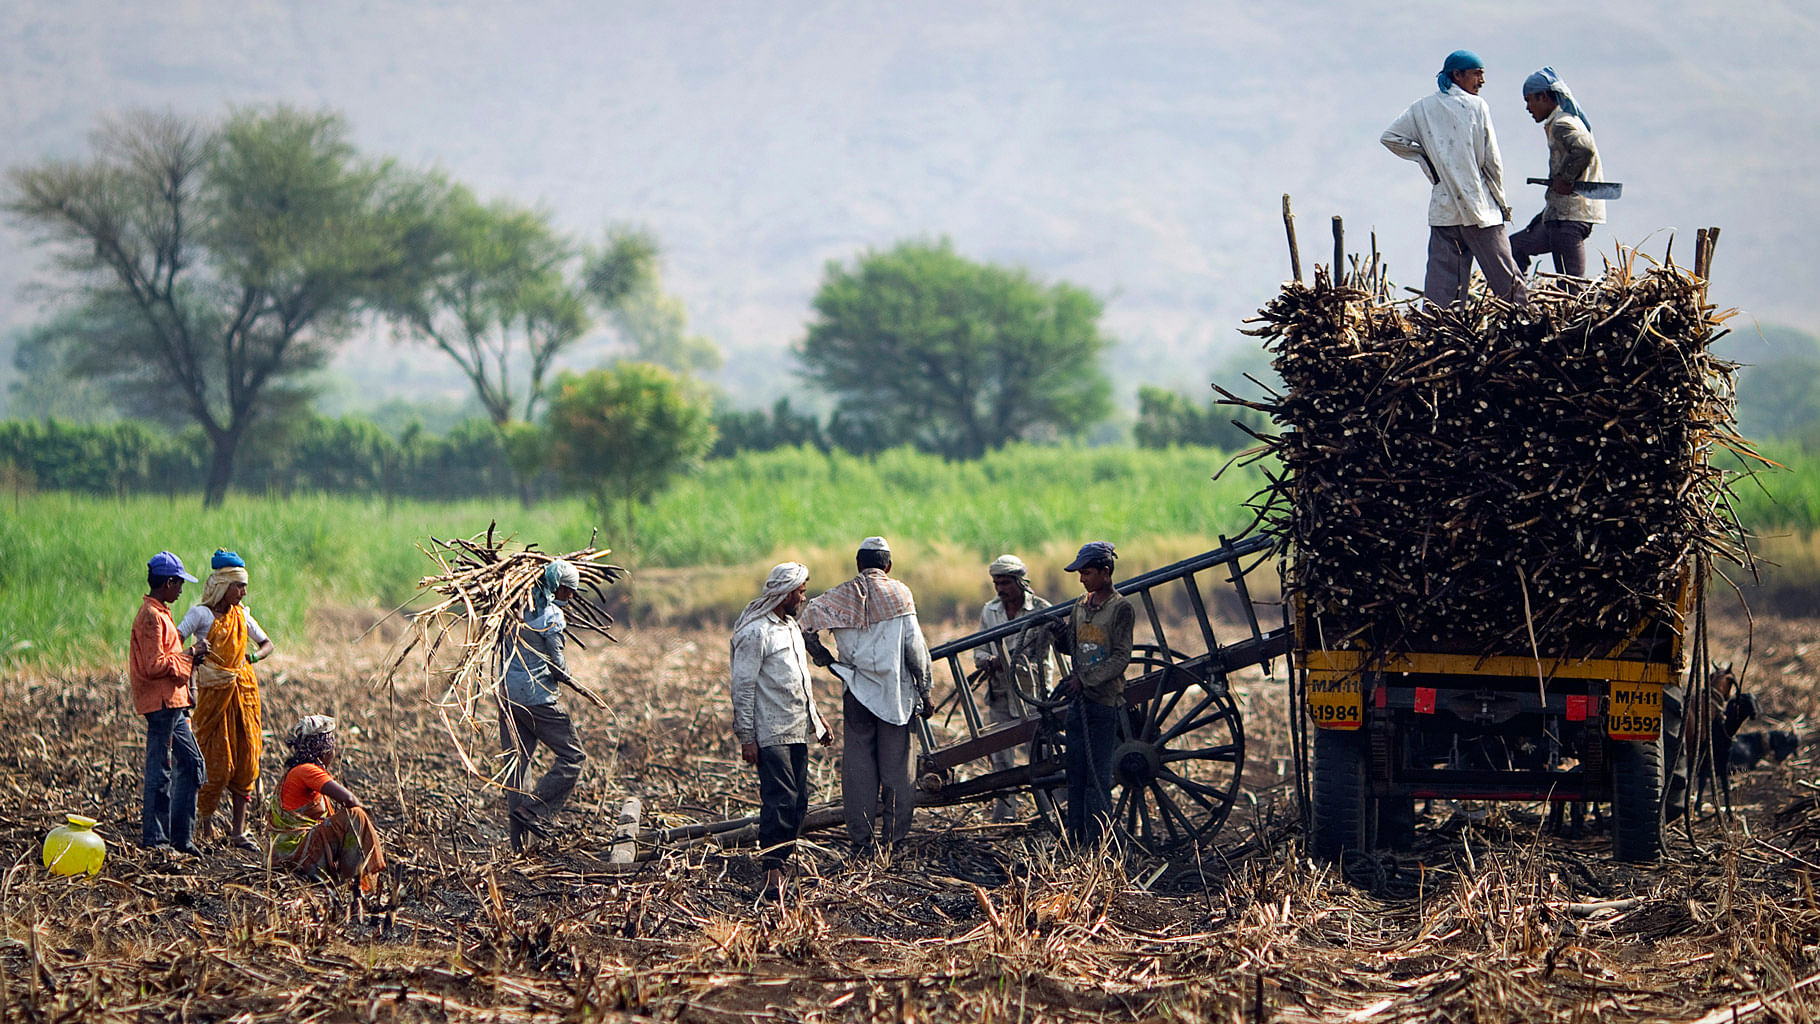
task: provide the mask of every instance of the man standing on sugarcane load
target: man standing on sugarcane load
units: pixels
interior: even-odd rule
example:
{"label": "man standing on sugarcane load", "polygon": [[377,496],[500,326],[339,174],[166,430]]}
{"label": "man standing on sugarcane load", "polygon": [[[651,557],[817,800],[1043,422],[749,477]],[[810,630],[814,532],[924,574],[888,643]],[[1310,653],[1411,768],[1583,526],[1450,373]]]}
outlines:
{"label": "man standing on sugarcane load", "polygon": [[1577,278],[1586,277],[1584,244],[1594,225],[1605,221],[1605,202],[1576,194],[1576,182],[1603,180],[1600,158],[1584,112],[1576,102],[1571,91],[1551,67],[1545,67],[1529,76],[1523,84],[1524,101],[1533,119],[1542,125],[1547,139],[1549,158],[1549,182],[1544,208],[1526,227],[1510,236],[1510,246],[1519,270],[1526,272],[1531,258],[1548,252],[1553,255],[1555,272]]}
{"label": "man standing on sugarcane load", "polygon": [[[892,563],[890,548],[882,536],[864,539],[856,553],[857,576],[807,602],[799,620],[809,654],[816,664],[830,667],[844,682],[842,792],[845,823],[854,855],[868,858],[884,846],[896,847],[908,833],[915,805],[911,768],[911,716],[930,714],[931,665],[909,587],[888,576]],[[838,660],[823,647],[815,633],[831,629],[838,648]],[[884,814],[883,837],[879,839],[877,824],[881,806]]]}
{"label": "man standing on sugarcane load", "polygon": [[[974,651],[975,665],[986,680],[990,721],[995,725],[1021,720],[1024,712],[1017,692],[1046,696],[1049,678],[1049,631],[1041,626],[1031,626],[997,644],[982,646]],[[982,632],[1050,606],[1050,602],[1032,592],[1025,563],[1015,555],[1003,554],[987,567],[996,597],[983,606],[980,622]],[[993,802],[992,821],[1007,822],[1017,819],[1017,796],[1008,788]],[[1010,769],[1017,763],[1014,749],[1006,748],[989,755],[995,772]]]}
{"label": "man standing on sugarcane load", "polygon": [[810,740],[828,746],[833,734],[822,719],[814,701],[804,638],[794,616],[807,599],[808,568],[790,561],[772,568],[761,596],[748,605],[732,629],[730,661],[734,731],[741,744],[741,759],[757,768],[760,795],[759,840],[764,880],[761,899],[782,901],[785,883],[783,870],[793,853],[807,810],[809,791],[807,753]]}
{"label": "man standing on sugarcane load", "polygon": [[[558,687],[571,678],[564,655],[566,622],[561,607],[573,599],[581,581],[577,568],[563,559],[549,561],[532,590],[532,607],[525,612],[499,685],[501,746],[508,760],[506,784],[508,811],[508,840],[515,851],[523,851],[526,834],[548,835],[544,823],[557,814],[572,792],[587,758],[579,745],[573,720],[559,698]],[[551,749],[557,759],[528,791],[532,757],[540,742]]]}
{"label": "man standing on sugarcane load", "polygon": [[1124,707],[1124,674],[1131,659],[1136,612],[1129,599],[1116,593],[1112,583],[1117,551],[1109,541],[1085,543],[1064,571],[1078,573],[1085,595],[1075,604],[1065,629],[1055,631],[1056,647],[1073,658],[1073,671],[1058,683],[1057,692],[1072,697],[1067,711],[1065,765],[1068,795],[1066,830],[1068,839],[1081,849],[1092,849],[1111,826],[1110,790],[1113,776],[1112,758],[1118,743],[1118,719]]}
{"label": "man standing on sugarcane load", "polygon": [[1411,105],[1380,137],[1390,151],[1421,166],[1433,186],[1429,207],[1430,241],[1424,295],[1431,304],[1448,305],[1465,300],[1473,262],[1476,258],[1494,295],[1519,305],[1526,300],[1526,290],[1512,253],[1505,226],[1511,215],[1503,190],[1502,165],[1488,106],[1478,95],[1485,82],[1484,64],[1472,51],[1458,50],[1448,56],[1436,78],[1438,90]]}

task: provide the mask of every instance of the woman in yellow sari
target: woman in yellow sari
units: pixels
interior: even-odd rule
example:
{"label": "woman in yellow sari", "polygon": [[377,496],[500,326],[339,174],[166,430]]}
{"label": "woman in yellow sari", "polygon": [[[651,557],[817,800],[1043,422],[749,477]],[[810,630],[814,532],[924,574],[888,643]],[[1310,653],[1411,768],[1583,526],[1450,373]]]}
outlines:
{"label": "woman in yellow sari", "polygon": [[334,718],[313,714],[300,720],[292,729],[286,743],[293,749],[271,806],[272,861],[309,878],[357,882],[362,891],[371,891],[375,878],[386,866],[382,841],[359,799],[329,774],[337,759]]}
{"label": "woman in yellow sari", "polygon": [[270,657],[275,647],[243,603],[249,581],[244,561],[236,553],[216,550],[200,601],[186,613],[177,630],[186,639],[198,636],[207,639],[208,657],[195,665],[192,675],[197,701],[192,725],[206,764],[206,780],[198,793],[197,817],[199,835],[206,838],[212,830],[214,813],[225,788],[231,800],[231,830],[227,841],[243,849],[258,849],[246,830],[248,809],[262,751],[261,707],[258,683],[252,664]]}

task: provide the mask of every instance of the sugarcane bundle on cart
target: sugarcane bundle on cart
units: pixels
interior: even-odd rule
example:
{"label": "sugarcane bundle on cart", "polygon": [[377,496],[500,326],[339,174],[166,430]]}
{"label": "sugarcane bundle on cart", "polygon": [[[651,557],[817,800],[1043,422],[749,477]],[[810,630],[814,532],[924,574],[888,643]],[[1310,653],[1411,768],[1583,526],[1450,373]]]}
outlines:
{"label": "sugarcane bundle on cart", "polygon": [[[495,523],[485,533],[470,538],[434,539],[419,547],[439,568],[419,581],[419,597],[432,601],[410,615],[409,624],[378,675],[379,684],[395,689],[408,662],[421,661],[426,701],[438,711],[467,770],[482,774],[468,748],[472,741],[489,751],[494,747],[483,715],[495,712],[496,688],[518,643],[518,632],[547,567],[557,559],[571,564],[580,576],[574,599],[563,609],[567,639],[585,648],[581,634],[590,633],[613,640],[605,590],[626,575],[626,570],[606,561],[611,549],[589,547],[557,556],[497,535]],[[564,674],[557,680],[599,708],[607,706],[602,696]]]}
{"label": "sugarcane bundle on cart", "polygon": [[[1451,306],[1396,300],[1375,258],[1338,281],[1318,270],[1312,287],[1291,281],[1254,321],[1285,387],[1266,401],[1231,400],[1271,414],[1280,429],[1247,457],[1280,463],[1254,503],[1282,558],[1296,632],[1296,721],[1316,728],[1293,736],[1312,851],[1328,861],[1409,843],[1420,798],[1610,802],[1615,856],[1645,862],[1659,856],[1663,766],[1679,762],[1682,707],[1704,707],[1704,592],[1709,576],[1750,558],[1730,497],[1733,474],[1768,465],[1733,428],[1733,366],[1710,351],[1731,314],[1708,305],[1705,272],[1711,235],[1705,235],[1695,273],[1625,250],[1597,281],[1544,276],[1521,305],[1479,293]],[[1694,715],[1688,749],[1703,750]]]}
{"label": "sugarcane bundle on cart", "polygon": [[1744,562],[1748,556],[1731,509],[1728,475],[1716,455],[1734,453],[1740,466],[1764,464],[1733,425],[1733,365],[1711,353],[1731,312],[1712,309],[1701,276],[1627,252],[1601,279],[1588,283],[1546,277],[1521,307],[1487,297],[1447,308],[1394,300],[1378,268],[1365,268],[1338,285],[1320,271],[1311,287],[1292,281],[1261,312],[1249,333],[1264,338],[1286,390],[1268,401],[1226,400],[1268,412],[1282,428],[1250,456],[1280,460],[1281,471],[1254,501],[1267,528],[1291,551],[1287,581],[1321,647],[1452,649],[1527,655],[1539,650],[1580,657],[1603,653],[1647,622],[1669,618],[1692,559]]}

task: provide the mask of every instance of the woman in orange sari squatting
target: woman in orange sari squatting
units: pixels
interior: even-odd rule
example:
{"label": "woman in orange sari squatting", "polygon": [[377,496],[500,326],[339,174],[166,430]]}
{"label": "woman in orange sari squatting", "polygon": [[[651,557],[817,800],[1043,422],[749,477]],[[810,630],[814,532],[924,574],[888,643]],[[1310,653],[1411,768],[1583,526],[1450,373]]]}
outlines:
{"label": "woman in orange sari squatting", "polygon": [[235,553],[217,549],[199,602],[186,613],[177,630],[184,639],[201,636],[209,643],[208,657],[194,666],[192,678],[197,693],[193,729],[204,756],[207,778],[198,793],[197,820],[203,838],[212,831],[213,817],[225,788],[231,800],[231,831],[227,840],[236,847],[253,851],[258,848],[246,831],[248,809],[262,751],[261,706],[258,684],[252,665],[271,656],[274,645],[242,602],[247,591],[248,577],[244,561]]}
{"label": "woman in orange sari squatting", "polygon": [[375,877],[387,866],[381,840],[359,798],[328,774],[337,757],[334,718],[313,714],[300,720],[291,730],[287,743],[292,749],[268,820],[273,831],[272,860],[306,877],[351,882],[357,881],[362,891],[371,891]]}

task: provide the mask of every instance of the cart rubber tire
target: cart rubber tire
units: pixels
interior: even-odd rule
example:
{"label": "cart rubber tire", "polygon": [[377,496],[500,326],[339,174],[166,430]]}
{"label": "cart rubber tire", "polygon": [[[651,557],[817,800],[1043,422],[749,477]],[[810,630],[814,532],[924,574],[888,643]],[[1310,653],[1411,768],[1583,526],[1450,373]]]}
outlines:
{"label": "cart rubber tire", "polygon": [[1365,744],[1362,732],[1316,729],[1313,738],[1311,840],[1312,852],[1317,859],[1338,864],[1346,851],[1369,851],[1371,837],[1367,834],[1368,814],[1373,811],[1368,797]]}
{"label": "cart rubber tire", "polygon": [[1661,853],[1661,817],[1660,798],[1662,783],[1661,745],[1659,740],[1644,741],[1612,741],[1609,745],[1613,776],[1614,855],[1617,860],[1627,862],[1655,862]]}

